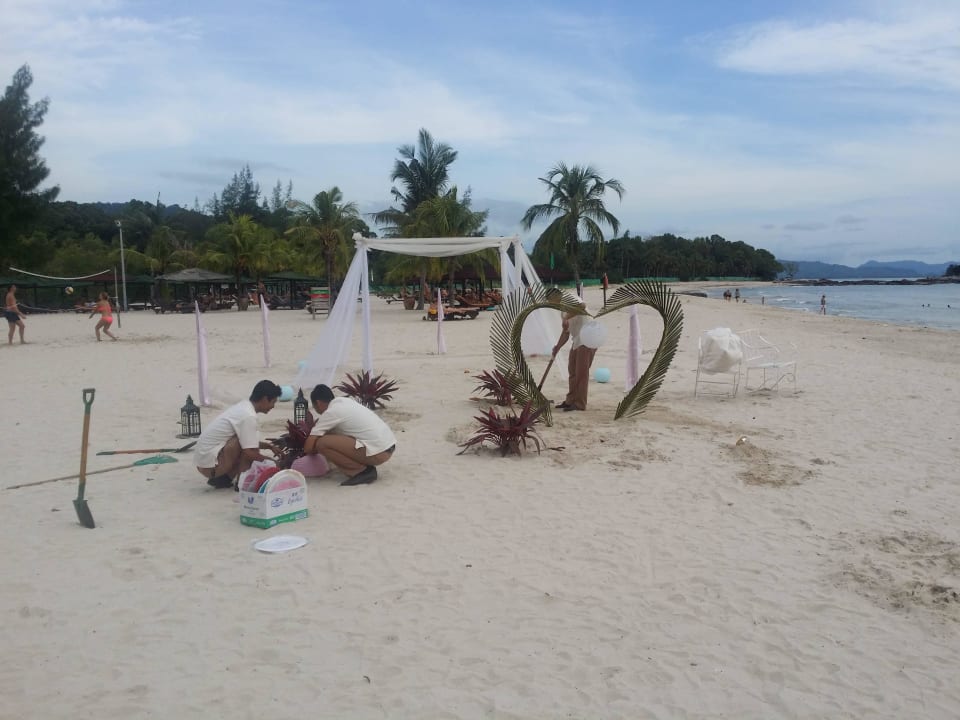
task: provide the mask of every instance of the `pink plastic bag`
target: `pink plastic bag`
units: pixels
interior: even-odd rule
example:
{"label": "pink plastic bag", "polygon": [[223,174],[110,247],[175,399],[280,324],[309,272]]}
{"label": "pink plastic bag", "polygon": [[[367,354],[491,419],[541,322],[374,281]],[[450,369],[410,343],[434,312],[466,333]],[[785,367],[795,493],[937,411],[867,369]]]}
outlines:
{"label": "pink plastic bag", "polygon": [[299,472],[306,477],[313,477],[325,475],[329,472],[330,468],[325,458],[319,454],[308,454],[300,457],[293,461],[291,468]]}

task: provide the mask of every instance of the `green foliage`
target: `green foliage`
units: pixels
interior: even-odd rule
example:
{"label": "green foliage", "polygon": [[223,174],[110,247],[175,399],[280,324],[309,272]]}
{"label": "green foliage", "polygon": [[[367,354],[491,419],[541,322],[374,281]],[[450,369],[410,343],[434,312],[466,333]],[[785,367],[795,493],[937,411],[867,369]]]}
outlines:
{"label": "green foliage", "polygon": [[661,283],[650,281],[642,281],[621,286],[615,291],[602,311],[597,314],[598,318],[636,304],[651,306],[660,314],[663,322],[663,333],[657,348],[646,370],[637,383],[619,403],[614,418],[618,419],[641,413],[659,390],[677,349],[682,331],[683,315],[679,300],[671,290]]}
{"label": "green foliage", "polygon": [[[670,234],[665,234],[645,239],[627,236],[611,239],[607,245],[604,262],[593,266],[592,271],[597,277],[607,271],[612,282],[620,282],[629,277],[677,278],[683,281],[711,277],[753,277],[771,281],[784,269],[771,253],[762,249],[756,249],[742,241],[731,242],[718,235],[690,240]],[[542,256],[535,251],[536,262],[543,263]]]}
{"label": "green foliage", "polygon": [[489,442],[500,451],[501,457],[510,454],[520,455],[522,450],[527,448],[528,443],[532,443],[539,454],[544,444],[536,432],[535,426],[541,419],[543,410],[528,403],[523,406],[519,415],[513,412],[500,416],[493,407],[474,418],[479,424],[479,428],[471,438],[460,445],[463,449],[457,454],[462,454],[472,447],[481,447],[484,443]]}
{"label": "green foliage", "polygon": [[245,215],[259,219],[263,213],[260,202],[260,185],[254,180],[249,164],[243,167],[239,173],[235,173],[232,179],[224,188],[220,196],[214,195],[208,203],[208,209],[217,222],[224,222],[228,220],[230,215],[241,216]]}
{"label": "green foliage", "polygon": [[354,399],[361,404],[373,410],[385,407],[385,402],[392,400],[392,393],[396,391],[397,385],[395,381],[384,377],[383,373],[373,378],[369,371],[360,371],[355,376],[348,373],[345,380],[333,388]]}
{"label": "green foliage", "polygon": [[284,233],[294,240],[308,264],[317,265],[322,261],[330,288],[336,287],[340,274],[345,271],[354,247],[352,237],[354,233],[363,231],[366,227],[361,218],[355,202],[343,202],[343,193],[336,185],[327,190],[316,193],[311,205],[298,200],[289,200],[288,207],[293,211],[292,226]]}
{"label": "green foliage", "polygon": [[5,237],[4,248],[0,251],[1,261],[19,261],[20,257],[9,241],[30,230],[32,225],[40,216],[45,206],[54,200],[59,192],[59,186],[40,191],[40,186],[49,175],[49,171],[39,153],[45,139],[36,133],[48,110],[49,100],[45,98],[31,105],[29,98],[29,91],[33,78],[28,66],[23,64],[16,72],[0,100],[0,227]]}
{"label": "green foliage", "polygon": [[960,276],[960,264],[952,264],[948,266],[948,267],[945,273],[946,276],[951,276],[953,277]]}
{"label": "green foliage", "polygon": [[587,240],[593,243],[597,259],[602,259],[604,248],[602,225],[609,225],[615,233],[619,231],[619,221],[606,207],[603,198],[607,190],[614,192],[621,199],[625,191],[621,183],[615,179],[604,180],[592,166],[568,166],[562,162],[549,170],[540,180],[547,188],[551,198],[548,203],[531,206],[526,212],[521,222],[524,228],[528,230],[539,220],[554,218],[537,241],[540,251],[565,256],[572,267],[575,281],[580,282],[580,234],[584,234]]}

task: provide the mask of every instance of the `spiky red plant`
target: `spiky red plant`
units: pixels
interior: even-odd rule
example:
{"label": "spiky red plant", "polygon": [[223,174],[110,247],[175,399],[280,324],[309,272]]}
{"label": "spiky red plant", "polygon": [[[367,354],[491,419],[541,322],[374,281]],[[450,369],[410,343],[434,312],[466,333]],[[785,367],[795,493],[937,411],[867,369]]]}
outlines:
{"label": "spiky red plant", "polygon": [[360,371],[355,376],[348,373],[345,380],[333,388],[354,399],[361,404],[373,410],[385,407],[385,402],[392,400],[392,393],[398,388],[395,381],[384,377],[382,373],[372,378],[369,371]]}
{"label": "spiky red plant", "polygon": [[481,424],[473,436],[460,446],[464,448],[457,454],[462,454],[471,447],[480,447],[486,442],[490,442],[500,450],[501,457],[510,454],[521,455],[521,450],[527,447],[528,442],[533,444],[539,454],[543,445],[542,439],[537,434],[534,427],[541,419],[543,409],[533,407],[531,403],[526,403],[518,414],[511,413],[500,416],[493,407],[474,418]]}
{"label": "spiky red plant", "polygon": [[485,371],[472,377],[481,382],[474,390],[474,392],[483,391],[487,397],[493,398],[497,405],[508,406],[512,404],[514,381],[512,376],[504,373],[500,369],[495,369],[491,371]]}
{"label": "spiky red plant", "polygon": [[269,440],[277,447],[276,460],[278,469],[289,469],[296,459],[304,455],[304,445],[316,420],[311,412],[307,409],[305,419],[296,424],[288,419],[287,424],[288,432],[278,438]]}

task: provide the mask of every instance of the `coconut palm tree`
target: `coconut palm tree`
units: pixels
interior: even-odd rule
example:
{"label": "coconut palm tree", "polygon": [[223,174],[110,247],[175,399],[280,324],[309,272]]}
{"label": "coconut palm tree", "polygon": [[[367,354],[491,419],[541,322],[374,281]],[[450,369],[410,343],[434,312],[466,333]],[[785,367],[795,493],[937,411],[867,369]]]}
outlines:
{"label": "coconut palm tree", "polygon": [[327,281],[331,291],[331,300],[335,295],[334,289],[336,262],[339,256],[346,254],[352,246],[351,238],[354,232],[361,231],[366,227],[354,202],[344,203],[342,191],[336,186],[314,195],[312,205],[298,200],[293,200],[287,203],[287,208],[293,211],[292,226],[285,234],[302,243],[308,257],[322,258],[326,272]]}
{"label": "coconut palm tree", "polygon": [[596,243],[598,261],[602,256],[604,248],[602,224],[609,225],[615,235],[619,229],[619,220],[605,208],[603,197],[607,190],[614,191],[621,200],[625,190],[619,181],[614,179],[604,180],[592,166],[568,166],[561,162],[549,170],[540,181],[546,185],[550,194],[549,203],[530,206],[522,218],[523,229],[529,230],[537,220],[554,218],[539,238],[538,245],[542,244],[543,250],[561,253],[566,256],[572,267],[576,284],[580,287],[579,260],[580,232],[584,233],[587,239]]}
{"label": "coconut palm tree", "polygon": [[[216,225],[207,233],[213,247],[205,253],[203,261],[226,272],[233,272],[239,297],[243,295],[241,284],[241,275],[255,271],[262,266],[262,258],[266,254],[269,242],[262,229],[251,216],[229,213],[228,222]],[[238,308],[247,309],[242,304],[238,302]]]}
{"label": "coconut palm tree", "polygon": [[391,193],[399,208],[395,207],[373,214],[374,221],[384,226],[388,235],[401,236],[403,227],[411,218],[414,211],[422,202],[439,196],[446,191],[449,181],[449,166],[456,160],[458,153],[447,144],[435,142],[428,130],[420,128],[417,146],[403,145],[397,149],[401,157],[396,159],[390,180],[401,185],[392,187]]}
{"label": "coconut palm tree", "polygon": [[[471,193],[469,189],[459,199],[457,186],[453,186],[449,191],[440,196],[423,201],[414,211],[412,218],[407,227],[408,234],[412,237],[464,237],[484,234],[484,224],[488,216],[489,211],[474,211],[471,207]],[[450,258],[445,261],[448,277],[448,293],[451,298],[453,294],[454,274],[457,268],[469,263],[464,255]],[[485,259],[489,261],[491,257],[490,253],[485,253]]]}
{"label": "coconut palm tree", "polygon": [[[421,222],[418,229],[411,229],[415,211],[423,202],[437,198],[446,191],[449,183],[449,167],[457,157],[457,152],[445,143],[435,141],[427,129],[420,128],[417,145],[404,145],[397,148],[401,158],[396,159],[390,180],[400,185],[392,187],[391,193],[397,205],[372,215],[374,221],[382,226],[386,235],[394,237],[429,237],[433,234],[427,230],[425,222]],[[423,309],[423,287],[437,262],[421,258],[420,265],[421,291],[418,295],[417,309]],[[395,266],[399,272],[407,272],[408,261],[397,258],[390,260],[391,271]]]}

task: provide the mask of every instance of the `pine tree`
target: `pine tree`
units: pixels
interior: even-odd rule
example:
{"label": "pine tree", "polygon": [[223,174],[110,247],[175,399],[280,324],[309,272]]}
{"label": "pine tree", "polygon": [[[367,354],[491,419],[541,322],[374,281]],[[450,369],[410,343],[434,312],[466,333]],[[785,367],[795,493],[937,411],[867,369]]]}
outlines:
{"label": "pine tree", "polygon": [[[8,238],[15,239],[30,230],[30,225],[38,219],[45,206],[56,198],[59,192],[58,186],[40,190],[40,186],[50,173],[39,153],[45,138],[36,133],[48,109],[49,101],[47,97],[32,105],[29,100],[29,91],[33,78],[28,66],[24,65],[16,73],[0,101],[0,232]],[[16,258],[16,242],[9,252],[11,260]]]}

